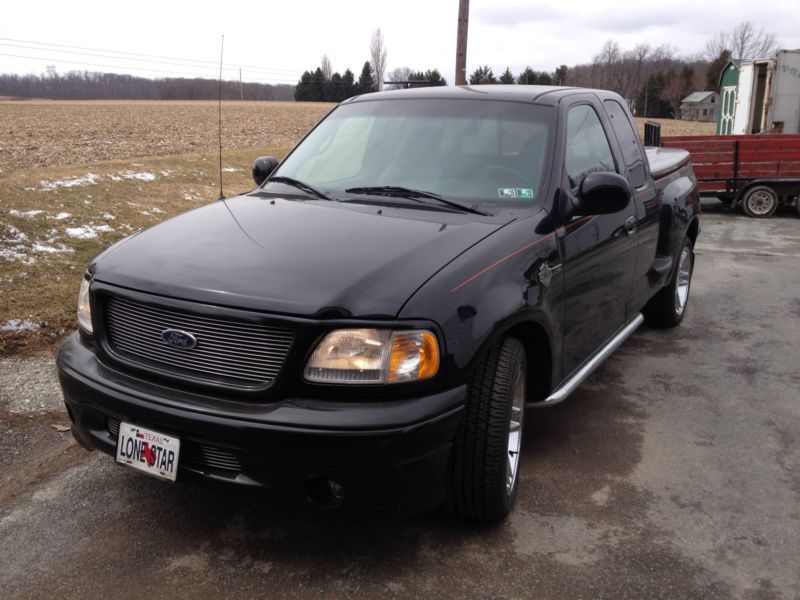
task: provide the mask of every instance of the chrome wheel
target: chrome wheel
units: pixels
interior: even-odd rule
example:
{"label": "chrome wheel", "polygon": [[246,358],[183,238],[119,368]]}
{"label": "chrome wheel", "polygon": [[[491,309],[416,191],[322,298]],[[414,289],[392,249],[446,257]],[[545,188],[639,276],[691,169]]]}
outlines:
{"label": "chrome wheel", "polygon": [[506,477],[506,493],[510,496],[514,489],[518,472],[519,456],[521,447],[526,390],[526,370],[523,364],[520,364],[514,376],[514,382],[508,439],[507,448]]}
{"label": "chrome wheel", "polygon": [[693,265],[693,259],[691,247],[687,245],[683,249],[680,256],[678,268],[677,283],[675,289],[675,308],[677,315],[681,315],[684,311],[688,299]]}

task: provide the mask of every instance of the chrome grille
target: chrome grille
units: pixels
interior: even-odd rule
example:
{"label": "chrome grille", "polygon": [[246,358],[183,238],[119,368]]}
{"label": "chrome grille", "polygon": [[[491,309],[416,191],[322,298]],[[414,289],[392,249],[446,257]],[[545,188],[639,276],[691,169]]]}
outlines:
{"label": "chrome grille", "polygon": [[[226,471],[241,472],[242,468],[238,459],[234,453],[226,448],[190,439],[181,440],[179,460],[181,465],[209,468]],[[106,429],[114,438],[118,438],[120,421],[114,418],[106,418]]]}
{"label": "chrome grille", "polygon": [[[186,374],[206,380],[213,380],[248,386],[266,386],[272,382],[282,366],[293,339],[293,334],[288,330],[264,325],[247,323],[154,306],[115,296],[109,296],[103,302],[106,340],[114,353],[129,361],[179,375]],[[191,333],[197,340],[196,347],[189,349],[175,348],[163,342],[161,336],[165,329],[179,329]]]}

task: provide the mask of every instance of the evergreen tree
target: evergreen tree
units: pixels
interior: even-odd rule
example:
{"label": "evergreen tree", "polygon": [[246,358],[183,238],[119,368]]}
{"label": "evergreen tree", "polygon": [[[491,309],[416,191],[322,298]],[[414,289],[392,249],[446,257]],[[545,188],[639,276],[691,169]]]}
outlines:
{"label": "evergreen tree", "polygon": [[504,73],[500,76],[499,82],[506,85],[515,84],[515,79],[508,66]]}
{"label": "evergreen tree", "polygon": [[330,81],[330,101],[335,102],[340,102],[345,99],[343,92],[343,83],[342,76],[337,72],[332,74]]}
{"label": "evergreen tree", "polygon": [[518,76],[517,83],[521,85],[532,85],[536,83],[536,74],[530,66],[527,66],[523,72]]}
{"label": "evergreen tree", "polygon": [[349,98],[357,94],[354,81],[355,79],[354,73],[348,68],[345,71],[342,77],[342,100]]}
{"label": "evergreen tree", "polygon": [[324,101],[326,96],[325,90],[327,81],[321,68],[318,66],[313,75],[313,101]]}
{"label": "evergreen tree", "polygon": [[719,91],[721,80],[722,71],[731,59],[731,54],[730,50],[724,49],[709,65],[706,72],[706,90],[713,91]]}
{"label": "evergreen tree", "polygon": [[469,78],[469,85],[497,84],[497,80],[490,66],[482,66],[477,68]]}
{"label": "evergreen tree", "polygon": [[296,87],[294,96],[296,101],[313,101],[313,74],[309,71],[304,71]]}
{"label": "evergreen tree", "polygon": [[554,77],[556,85],[562,86],[565,85],[566,80],[568,72],[568,68],[567,65],[561,65],[555,70]]}
{"label": "evergreen tree", "polygon": [[364,63],[361,74],[358,81],[357,92],[359,94],[369,93],[375,91],[375,82],[373,77],[371,63],[368,61]]}
{"label": "evergreen tree", "polygon": [[426,85],[430,87],[439,86],[446,86],[447,82],[436,68],[425,72],[424,77],[428,82]]}
{"label": "evergreen tree", "polygon": [[665,82],[665,78],[662,72],[658,71],[653,73],[648,77],[646,85],[640,92],[636,102],[637,112],[642,111],[639,116],[655,118],[670,118],[672,111],[669,103],[662,98]]}

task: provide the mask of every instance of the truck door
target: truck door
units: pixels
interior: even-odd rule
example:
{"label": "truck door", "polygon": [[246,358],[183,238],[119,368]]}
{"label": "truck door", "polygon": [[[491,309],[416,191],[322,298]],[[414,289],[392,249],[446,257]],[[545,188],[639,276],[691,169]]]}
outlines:
{"label": "truck door", "polygon": [[[564,374],[570,373],[602,346],[626,321],[626,306],[631,287],[636,264],[637,245],[635,208],[632,201],[623,211],[609,214],[568,218],[563,224],[558,234],[565,279],[565,304],[563,350]],[[563,169],[561,194],[570,199],[576,197],[580,185],[585,175],[596,171],[625,172],[615,144],[611,144],[610,125],[604,112],[593,95],[591,101],[578,99],[561,109],[566,112],[560,121],[566,125],[562,130]]]}
{"label": "truck door", "polygon": [[632,119],[626,109],[615,99],[606,99],[603,103],[609,117],[612,129],[618,142],[623,164],[633,192],[633,200],[637,221],[637,260],[634,278],[626,312],[628,318],[641,309],[653,293],[648,278],[648,273],[655,260],[658,241],[660,200],[653,179],[648,175],[645,164],[644,152],[639,135],[634,129]]}

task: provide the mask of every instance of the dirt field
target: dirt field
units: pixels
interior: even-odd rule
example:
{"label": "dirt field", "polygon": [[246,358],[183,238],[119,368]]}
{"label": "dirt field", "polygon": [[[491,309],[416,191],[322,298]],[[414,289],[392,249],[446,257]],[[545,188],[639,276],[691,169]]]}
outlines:
{"label": "dirt field", "polygon": [[[218,199],[216,104],[212,102],[0,101],[0,354],[47,350],[73,328],[75,297],[85,265],[111,243],[170,216]],[[224,185],[227,196],[252,188],[249,170],[253,159],[261,154],[281,157],[331,108],[330,104],[275,102],[229,102],[223,103]],[[713,125],[663,121],[662,135],[713,133]]]}
{"label": "dirt field", "polygon": [[[0,175],[19,169],[93,163],[100,161],[195,152],[216,148],[218,141],[217,104],[205,101],[116,101],[29,101],[9,102],[0,102]],[[331,108],[333,104],[280,102],[224,102],[223,107],[223,146],[227,148],[291,146]]]}

